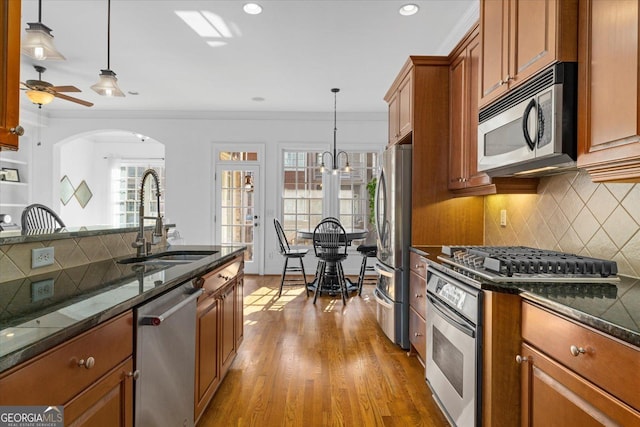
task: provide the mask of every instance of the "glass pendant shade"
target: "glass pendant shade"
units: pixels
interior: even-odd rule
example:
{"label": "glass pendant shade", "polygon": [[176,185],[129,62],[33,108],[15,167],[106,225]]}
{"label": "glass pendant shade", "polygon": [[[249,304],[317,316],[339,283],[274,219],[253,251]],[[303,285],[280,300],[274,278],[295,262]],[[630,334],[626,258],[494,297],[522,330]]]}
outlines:
{"label": "glass pendant shade", "polygon": [[51,29],[39,22],[37,23],[27,23],[26,34],[22,42],[21,50],[25,55],[38,60],[64,60],[66,59],[55,47],[53,43],[53,37],[51,34]]}
{"label": "glass pendant shade", "polygon": [[53,101],[54,95],[48,92],[36,90],[27,90],[26,95],[32,103],[40,105],[44,105],[48,104]]}
{"label": "glass pendant shade", "polygon": [[101,70],[99,77],[99,81],[90,88],[100,95],[104,96],[113,97],[123,97],[125,96],[117,84],[117,80],[116,75],[112,70],[106,69],[108,70]]}

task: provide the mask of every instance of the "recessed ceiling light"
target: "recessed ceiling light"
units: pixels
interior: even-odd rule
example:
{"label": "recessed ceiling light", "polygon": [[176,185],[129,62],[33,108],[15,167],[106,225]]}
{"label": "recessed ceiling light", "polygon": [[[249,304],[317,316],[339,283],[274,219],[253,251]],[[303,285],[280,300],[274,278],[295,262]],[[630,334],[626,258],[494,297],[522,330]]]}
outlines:
{"label": "recessed ceiling light", "polygon": [[260,14],[262,12],[262,8],[259,4],[255,3],[246,3],[243,7],[243,9],[247,14],[254,15]]}
{"label": "recessed ceiling light", "polygon": [[135,91],[129,91],[127,92],[131,95],[135,95],[133,96],[138,95],[139,95],[139,92]]}
{"label": "recessed ceiling light", "polygon": [[227,42],[221,41],[208,41],[207,44],[212,47],[218,47],[227,45]]}
{"label": "recessed ceiling light", "polygon": [[257,102],[261,102],[265,101],[265,98],[261,97],[255,97],[251,98],[253,101]]}
{"label": "recessed ceiling light", "polygon": [[418,12],[419,8],[417,5],[413,4],[406,4],[399,9],[399,13],[404,16],[408,16],[416,14]]}

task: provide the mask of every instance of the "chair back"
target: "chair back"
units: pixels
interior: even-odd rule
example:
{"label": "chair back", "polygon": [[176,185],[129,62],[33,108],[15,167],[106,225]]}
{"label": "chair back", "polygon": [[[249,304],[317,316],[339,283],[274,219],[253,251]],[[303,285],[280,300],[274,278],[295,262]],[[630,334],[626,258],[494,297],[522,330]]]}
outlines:
{"label": "chair back", "polygon": [[286,236],[280,223],[275,217],[274,219],[274,224],[278,238],[280,250],[281,254],[284,254],[290,251],[290,247],[287,240]]}
{"label": "chair back", "polygon": [[23,211],[21,217],[21,226],[23,231],[34,230],[53,230],[65,227],[65,225],[61,218],[51,209],[45,205],[37,204],[33,204],[26,207]]}
{"label": "chair back", "polygon": [[320,258],[334,256],[341,257],[346,255],[348,243],[345,229],[342,226],[336,218],[325,218],[318,224],[314,230],[313,237],[313,242],[315,254]]}

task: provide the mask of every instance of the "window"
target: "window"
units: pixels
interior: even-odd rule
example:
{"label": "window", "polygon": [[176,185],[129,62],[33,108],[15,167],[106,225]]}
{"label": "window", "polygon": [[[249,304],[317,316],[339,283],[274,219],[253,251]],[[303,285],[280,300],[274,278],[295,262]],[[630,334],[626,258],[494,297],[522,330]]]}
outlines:
{"label": "window", "polygon": [[[291,244],[305,243],[296,241],[296,230],[305,230],[312,231],[324,216],[337,216],[346,228],[367,228],[369,221],[369,201],[367,185],[377,174],[378,152],[348,152],[351,169],[350,173],[342,172],[336,176],[324,175],[324,184],[336,188],[323,189],[323,175],[320,171],[321,152],[288,150],[283,153],[282,223],[285,234]],[[330,203],[334,196],[339,202]]]}
{"label": "window", "polygon": [[[112,224],[118,227],[131,227],[138,226],[139,206],[139,199],[140,184],[144,171],[149,168],[155,169],[159,176],[160,180],[161,192],[164,192],[165,184],[165,178],[164,165],[156,162],[145,162],[141,160],[136,162],[122,162],[118,168],[114,169],[113,174],[112,187],[114,190],[114,212]],[[155,189],[148,179],[146,189],[153,188],[153,191],[145,191],[145,216],[156,216],[158,212],[157,200],[155,196]],[[164,216],[164,197],[160,198],[160,213]]]}
{"label": "window", "polygon": [[339,217],[340,221],[345,228],[352,228],[367,229],[369,222],[369,195],[367,185],[372,179],[377,177],[378,153],[366,152],[348,153],[351,170],[348,174],[344,173],[341,174],[339,194]]}
{"label": "window", "polygon": [[296,243],[296,230],[313,230],[323,215],[323,205],[322,176],[319,165],[316,160],[320,152],[288,151],[284,155],[283,181],[284,185],[282,190],[283,216],[282,226],[289,242]]}

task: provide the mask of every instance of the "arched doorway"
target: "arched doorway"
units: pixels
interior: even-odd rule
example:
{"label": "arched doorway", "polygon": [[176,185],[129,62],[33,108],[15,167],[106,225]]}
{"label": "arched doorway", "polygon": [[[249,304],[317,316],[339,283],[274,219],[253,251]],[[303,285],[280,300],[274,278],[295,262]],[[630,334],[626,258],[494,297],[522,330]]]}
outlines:
{"label": "arched doorway", "polygon": [[113,226],[130,226],[138,220],[135,206],[137,185],[143,171],[150,166],[164,171],[165,145],[151,137],[132,131],[108,129],[95,131],[74,136],[56,144],[55,149],[57,161],[54,167],[54,176],[60,179],[59,185],[54,188],[54,202],[58,205],[57,209],[67,226],[106,225]]}

